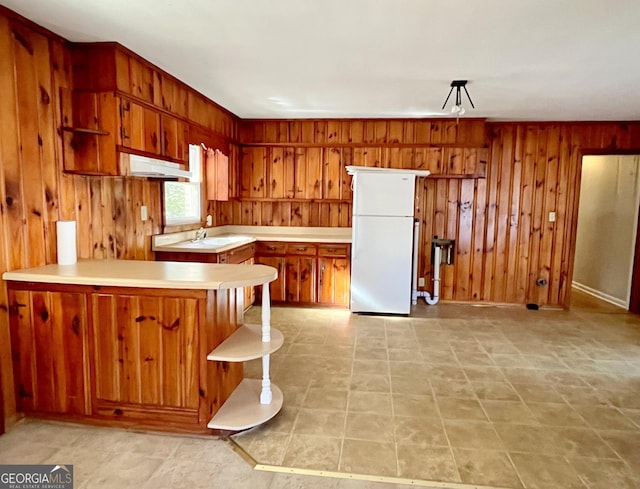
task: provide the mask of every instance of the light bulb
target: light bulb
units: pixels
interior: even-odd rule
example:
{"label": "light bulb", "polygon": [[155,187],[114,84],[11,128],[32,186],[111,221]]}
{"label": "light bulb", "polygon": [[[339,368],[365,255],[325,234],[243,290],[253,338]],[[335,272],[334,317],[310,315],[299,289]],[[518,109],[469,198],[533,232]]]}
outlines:
{"label": "light bulb", "polygon": [[460,116],[464,115],[466,111],[464,107],[460,106],[458,112],[458,116]]}
{"label": "light bulb", "polygon": [[453,105],[451,109],[451,112],[455,114],[461,111],[461,107],[457,105]]}

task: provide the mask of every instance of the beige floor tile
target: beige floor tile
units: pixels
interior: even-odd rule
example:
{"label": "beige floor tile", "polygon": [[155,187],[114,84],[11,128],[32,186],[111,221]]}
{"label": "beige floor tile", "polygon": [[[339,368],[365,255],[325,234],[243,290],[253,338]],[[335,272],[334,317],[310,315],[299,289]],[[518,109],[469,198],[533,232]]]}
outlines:
{"label": "beige floor tile", "polygon": [[619,410],[626,416],[640,429],[640,409],[625,409],[623,408]]}
{"label": "beige floor tile", "polygon": [[519,452],[549,454],[562,454],[561,447],[558,446],[556,433],[550,427],[526,425],[502,423],[492,423],[507,450]]}
{"label": "beige floor tile", "polygon": [[604,430],[633,430],[638,427],[626,416],[619,410],[610,406],[577,406],[576,409],[587,422],[594,428]]}
{"label": "beige floor tile", "polygon": [[552,385],[543,383],[536,383],[526,384],[514,383],[512,382],[511,384],[521,398],[526,402],[554,402],[559,403],[564,402],[563,397],[556,391]]}
{"label": "beige floor tile", "polygon": [[356,340],[356,352],[362,352],[366,350],[385,350],[387,347],[387,339],[383,336],[375,337],[367,336],[363,336],[359,335]]}
{"label": "beige floor tile", "polygon": [[397,446],[398,462],[398,475],[405,478],[432,481],[457,482],[461,480],[457,470],[455,462],[448,447],[425,447],[398,442]]}
{"label": "beige floor tile", "polygon": [[556,386],[555,390],[565,399],[567,403],[573,406],[586,405],[590,406],[595,405],[609,405],[607,391],[597,390],[590,386]]}
{"label": "beige floor tile", "polygon": [[392,396],[393,410],[395,416],[420,416],[430,418],[439,417],[437,407],[432,396],[424,396],[409,394],[398,394],[394,393]]}
{"label": "beige floor tile", "polygon": [[333,437],[339,437],[343,436],[344,429],[345,411],[329,410],[307,409],[301,409],[296,421],[293,432],[295,434],[303,434]]}
{"label": "beige floor tile", "polygon": [[504,450],[505,447],[495,431],[492,424],[488,422],[483,422],[460,420],[449,420],[445,419],[444,422],[446,433],[451,446],[457,448],[466,448],[496,450]]}
{"label": "beige floor tile", "polygon": [[314,373],[308,385],[311,388],[323,388],[334,389],[344,391],[349,391],[351,384],[352,376],[351,372],[337,373],[321,370],[317,371],[319,372]]}
{"label": "beige floor tile", "polygon": [[317,470],[324,470],[337,471],[339,467],[339,462],[342,439],[338,438],[320,437],[308,435],[303,435],[293,434],[289,442],[287,449],[282,462],[284,466],[300,468],[307,468]]}
{"label": "beige floor tile", "polygon": [[382,442],[394,442],[394,430],[392,417],[383,415],[366,413],[348,413],[346,422],[345,435],[346,438],[365,440],[370,440]]}
{"label": "beige floor tile", "polygon": [[622,460],[626,461],[631,468],[635,471],[637,476],[640,477],[640,433],[636,432],[615,431],[599,431],[598,433],[603,440],[611,447]]}
{"label": "beige floor tile", "polygon": [[599,459],[589,458],[573,458],[568,461],[577,472],[590,489],[637,489],[640,485],[640,477],[632,471],[625,462],[618,460]]}
{"label": "beige floor tile", "polygon": [[275,473],[273,477],[271,484],[268,488],[273,489],[336,489],[341,487],[339,479],[320,476],[313,476],[279,473]]}
{"label": "beige floor tile", "polygon": [[348,390],[337,390],[334,388],[330,388],[310,387],[304,400],[301,408],[310,409],[328,409],[345,411],[347,406]]}
{"label": "beige floor tile", "polygon": [[393,477],[397,475],[397,460],[395,447],[395,443],[385,443],[368,441],[345,439],[344,442],[340,462],[340,471],[361,474],[367,474]]}
{"label": "beige floor tile", "polygon": [[410,377],[425,378],[430,374],[429,369],[424,363],[420,362],[398,361],[390,363],[390,373],[391,377]]}
{"label": "beige floor tile", "polygon": [[521,424],[536,425],[540,424],[538,420],[524,402],[518,401],[504,401],[482,400],[481,403],[490,421],[495,422],[500,422]]}
{"label": "beige floor tile", "polygon": [[366,360],[354,359],[352,367],[352,373],[360,375],[360,374],[371,375],[383,375],[388,376],[389,372],[389,362],[386,360]]}
{"label": "beige floor tile", "polygon": [[563,459],[558,457],[538,454],[532,454],[510,453],[511,458],[517,470],[527,489],[586,489],[586,485],[582,483],[576,470]]}
{"label": "beige floor tile", "polygon": [[507,380],[504,374],[500,368],[495,366],[471,366],[463,365],[463,369],[466,375],[467,379],[473,382],[476,381],[501,381],[503,382]]}
{"label": "beige floor tile", "polygon": [[486,421],[487,418],[479,402],[475,400],[467,399],[452,398],[436,396],[436,398],[441,417],[445,419],[476,420]]}
{"label": "beige floor tile", "polygon": [[[203,464],[198,458],[190,460],[178,459],[165,460],[142,487],[146,489],[177,487],[181,488],[208,489],[216,479],[216,475],[219,471],[221,467],[217,465],[209,464]],[[103,487],[114,487],[109,485],[107,480],[107,484]],[[132,485],[121,487],[134,487]]]}
{"label": "beige floor tile", "polygon": [[609,458],[614,458],[617,456],[606,443],[600,438],[596,432],[590,429],[568,428],[549,428],[554,431],[557,445],[562,451],[562,455],[569,457],[586,457]]}
{"label": "beige floor tile", "polygon": [[369,346],[356,344],[356,347],[354,355],[354,359],[359,360],[387,360],[388,356],[386,347],[382,346],[373,347]]}
{"label": "beige floor tile", "polygon": [[379,392],[390,393],[391,390],[389,377],[388,375],[368,374],[353,374],[351,380],[350,390],[353,391]]}
{"label": "beige floor tile", "polygon": [[[46,443],[38,443],[30,441],[13,441],[10,443],[0,443],[0,464],[36,464],[43,463],[48,460],[54,460],[61,450],[57,447],[51,446]],[[0,442],[3,442],[2,438],[0,438]]]}
{"label": "beige floor tile", "polygon": [[508,382],[477,382],[478,381],[471,383],[479,399],[483,400],[503,400],[516,401],[520,400],[520,396]]}
{"label": "beige floor tile", "polygon": [[[119,453],[115,452],[109,461],[100,467],[88,480],[87,487],[102,489],[107,488],[111,489],[117,487],[136,487],[145,484],[154,474],[163,463],[164,459],[123,452]],[[182,462],[175,462],[179,465]]]}
{"label": "beige floor tile", "polygon": [[434,344],[429,341],[424,341],[418,338],[418,342],[421,347],[421,351],[423,359],[427,363],[436,365],[440,364],[457,365],[457,358],[453,351],[447,347],[447,349],[437,348],[431,348]]}
{"label": "beige floor tile", "polygon": [[348,408],[349,412],[356,412],[376,414],[388,416],[392,416],[392,398],[391,394],[374,392],[354,391],[349,393]]}
{"label": "beige floor tile", "polygon": [[417,349],[408,349],[388,348],[388,353],[389,361],[398,361],[402,362],[406,361],[411,362],[418,362],[422,363],[424,360],[421,350]]}
{"label": "beige floor tile", "polygon": [[391,379],[391,391],[395,394],[411,394],[427,396],[432,394],[431,385],[427,376],[406,376],[402,377],[398,376],[393,376]]}
{"label": "beige floor tile", "polygon": [[532,412],[536,419],[538,419],[542,425],[586,428],[588,426],[585,420],[571,407],[564,403],[546,403],[528,402],[527,405]]}
{"label": "beige floor tile", "polygon": [[267,436],[261,436],[245,439],[234,435],[233,440],[252,456],[255,461],[264,464],[281,465],[291,436],[290,434],[272,433]]}
{"label": "beige floor tile", "polygon": [[451,381],[436,379],[430,379],[431,386],[434,394],[444,397],[451,397],[473,399],[477,399],[475,391],[471,383],[464,381]]}
{"label": "beige floor tile", "polygon": [[455,381],[459,382],[466,381],[466,377],[464,371],[461,367],[457,366],[441,365],[430,365],[428,374],[429,378],[438,380],[451,381]]}
{"label": "beige floor tile", "polygon": [[395,438],[397,443],[402,443],[414,445],[418,445],[422,447],[438,446],[445,447],[449,445],[440,418],[405,417],[395,416],[394,420]]}
{"label": "beige floor tile", "polygon": [[473,484],[478,484],[491,486],[506,487],[514,489],[523,487],[511,461],[506,452],[489,450],[475,450],[454,448],[453,451],[455,459],[462,482]]}

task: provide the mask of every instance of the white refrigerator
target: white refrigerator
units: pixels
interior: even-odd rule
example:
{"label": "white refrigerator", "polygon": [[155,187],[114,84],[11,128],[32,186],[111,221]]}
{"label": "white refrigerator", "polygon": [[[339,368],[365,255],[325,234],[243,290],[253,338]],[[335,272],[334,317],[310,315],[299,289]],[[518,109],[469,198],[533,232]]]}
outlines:
{"label": "white refrigerator", "polygon": [[[352,168],[349,173],[353,172],[353,207],[351,273],[351,311],[364,313],[409,314],[411,303],[414,214],[415,186],[416,172],[384,170],[376,171],[364,168],[360,172]],[[420,173],[428,175],[428,171]]]}

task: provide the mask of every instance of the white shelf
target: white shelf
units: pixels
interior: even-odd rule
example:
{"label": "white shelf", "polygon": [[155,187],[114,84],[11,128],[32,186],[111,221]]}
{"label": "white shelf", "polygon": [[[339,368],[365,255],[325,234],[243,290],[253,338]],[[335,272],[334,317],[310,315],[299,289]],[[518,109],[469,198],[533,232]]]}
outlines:
{"label": "white shelf", "polygon": [[283,345],[284,339],[282,333],[278,330],[274,328],[270,329],[271,342],[263,342],[261,326],[248,324],[240,327],[224,341],[210,353],[207,356],[207,360],[214,361],[242,362],[263,357],[276,351]]}
{"label": "white shelf", "polygon": [[237,431],[254,427],[267,421],[276,415],[281,409],[283,402],[283,395],[281,390],[272,383],[271,387],[273,398],[270,404],[260,404],[261,380],[257,379],[243,379],[227,400],[207,425],[210,429]]}

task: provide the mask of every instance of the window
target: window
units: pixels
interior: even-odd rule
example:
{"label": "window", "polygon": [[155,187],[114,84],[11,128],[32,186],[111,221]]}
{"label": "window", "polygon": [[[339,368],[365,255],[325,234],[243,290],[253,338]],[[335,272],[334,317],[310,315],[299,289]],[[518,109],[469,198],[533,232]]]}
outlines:
{"label": "window", "polygon": [[165,225],[174,225],[201,222],[201,198],[202,176],[202,151],[200,145],[189,145],[189,168],[192,173],[192,177],[186,182],[164,181],[164,201]]}

